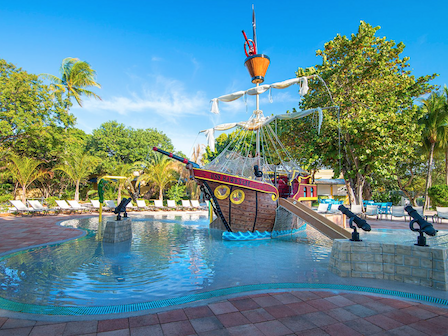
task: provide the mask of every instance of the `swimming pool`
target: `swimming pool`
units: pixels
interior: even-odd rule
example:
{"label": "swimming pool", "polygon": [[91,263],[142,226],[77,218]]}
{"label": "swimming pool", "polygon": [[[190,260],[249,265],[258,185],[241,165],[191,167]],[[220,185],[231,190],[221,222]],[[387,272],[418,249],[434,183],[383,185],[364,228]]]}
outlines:
{"label": "swimming pool", "polygon": [[0,260],[0,297],[16,302],[48,306],[100,306],[130,304],[171,298],[228,287],[285,282],[329,282],[334,276],[327,271],[331,241],[312,229],[279,239],[245,242],[231,242],[222,240],[219,232],[209,229],[207,216],[190,215],[182,216],[165,215],[156,217],[133,217],[133,237],[131,241],[114,244],[97,241],[96,236],[98,224],[98,218],[65,221],[61,225],[81,228],[89,232],[85,237],[58,245],[37,248],[7,256]]}

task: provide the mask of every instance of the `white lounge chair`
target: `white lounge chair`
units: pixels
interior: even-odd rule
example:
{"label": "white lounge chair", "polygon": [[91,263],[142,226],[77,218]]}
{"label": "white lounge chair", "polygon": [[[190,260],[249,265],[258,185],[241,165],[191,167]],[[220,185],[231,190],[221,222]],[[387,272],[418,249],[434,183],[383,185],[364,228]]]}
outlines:
{"label": "white lounge chair", "polygon": [[379,218],[379,214],[378,207],[375,205],[367,205],[366,208],[366,210],[364,214],[364,217],[371,216],[376,216],[377,220]]}
{"label": "white lounge chair", "polygon": [[363,206],[361,205],[352,205],[350,208],[350,210],[354,215],[361,216],[363,213]]}
{"label": "white lounge chair", "polygon": [[56,200],[57,205],[60,210],[60,211],[64,212],[65,211],[70,213],[78,211],[82,211],[81,212],[83,211],[79,209],[75,209],[68,204],[65,200]]}
{"label": "white lounge chair", "polygon": [[22,201],[18,200],[10,200],[9,202],[13,205],[16,210],[16,212],[21,213],[21,214],[28,213],[32,215],[36,213],[40,213],[43,211],[41,210],[36,210],[31,207],[27,207]]}
{"label": "white lounge chair", "polygon": [[85,206],[80,205],[77,201],[73,200],[67,200],[68,204],[74,209],[86,212],[90,212],[91,210],[91,209]]}
{"label": "white lounge chair", "polygon": [[163,200],[154,200],[154,203],[155,209],[165,210],[167,209],[163,204]]}
{"label": "white lounge chair", "polygon": [[182,204],[182,209],[187,210],[192,210],[193,208],[190,202],[190,200],[181,200]]}
{"label": "white lounge chair", "polygon": [[448,207],[436,207],[437,213],[435,216],[437,219],[437,220],[439,223],[442,222],[442,219],[448,219]]}
{"label": "white lounge chair", "polygon": [[328,211],[329,204],[325,203],[319,203],[317,211],[319,213],[327,213]]}
{"label": "white lounge chair", "polygon": [[115,201],[111,200],[106,200],[105,202],[106,206],[108,209],[112,209],[112,210],[116,208],[116,206]]}
{"label": "white lounge chair", "polygon": [[44,207],[39,201],[35,200],[28,200],[28,202],[34,210],[41,211],[45,213],[46,214],[52,212],[56,215],[58,214],[60,210],[57,208],[52,208]]}
{"label": "white lounge chair", "polygon": [[[98,211],[99,211],[100,207],[100,203],[99,200],[91,200],[92,208]],[[103,205],[103,211],[107,211],[111,209],[110,208],[106,206]]]}
{"label": "white lounge chair", "polygon": [[131,200],[126,206],[126,211],[128,212],[130,211],[134,211],[138,209],[137,207],[133,205],[133,204]]}
{"label": "white lounge chair", "polygon": [[391,219],[392,221],[393,217],[397,217],[404,218],[404,220],[406,220],[406,216],[408,216],[404,209],[406,207],[402,206],[392,206],[390,211]]}
{"label": "white lounge chair", "polygon": [[173,210],[178,210],[178,207],[175,201],[176,200],[167,200],[167,205],[168,209]]}
{"label": "white lounge chair", "polygon": [[206,201],[206,205],[201,205],[199,202],[199,200],[190,200],[191,204],[192,207],[198,210],[206,210],[208,209],[208,205],[207,202],[209,201]]}
{"label": "white lounge chair", "polygon": [[149,210],[152,208],[148,206],[147,206],[145,202],[145,200],[138,200],[136,201],[137,209],[140,210]]}

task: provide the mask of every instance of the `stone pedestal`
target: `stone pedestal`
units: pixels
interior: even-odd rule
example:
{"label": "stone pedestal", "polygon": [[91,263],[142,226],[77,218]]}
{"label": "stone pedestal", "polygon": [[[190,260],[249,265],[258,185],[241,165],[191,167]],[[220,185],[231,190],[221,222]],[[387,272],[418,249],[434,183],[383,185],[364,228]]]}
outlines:
{"label": "stone pedestal", "polygon": [[119,221],[114,220],[107,222],[103,237],[103,242],[112,243],[116,243],[121,242],[132,239],[132,235],[131,218],[126,218]]}
{"label": "stone pedestal", "polygon": [[332,247],[329,268],[332,272],[342,277],[376,278],[415,284],[430,287],[441,290],[448,290],[448,249],[440,247],[426,247],[411,245],[406,245],[365,241],[355,242],[348,240],[335,240]]}

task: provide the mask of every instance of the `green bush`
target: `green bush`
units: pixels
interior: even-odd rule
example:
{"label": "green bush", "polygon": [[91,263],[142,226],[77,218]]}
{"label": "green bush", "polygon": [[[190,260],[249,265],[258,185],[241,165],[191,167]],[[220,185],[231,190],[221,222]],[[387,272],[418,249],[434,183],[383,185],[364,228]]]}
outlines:
{"label": "green bush", "polygon": [[186,196],[186,192],[185,191],[186,187],[185,185],[181,185],[175,184],[177,185],[173,185],[168,191],[167,194],[169,199],[171,200],[175,200],[176,202],[177,203]]}
{"label": "green bush", "polygon": [[57,205],[55,201],[58,200],[59,200],[59,198],[55,196],[51,196],[47,198],[46,197],[45,204],[49,207],[56,207]]}
{"label": "green bush", "polygon": [[9,200],[13,200],[14,199],[12,195],[10,194],[4,194],[6,195],[1,195],[0,198],[0,203],[5,203],[9,201]]}
{"label": "green bush", "polygon": [[443,207],[448,207],[448,186],[446,185],[434,185],[428,189],[428,194],[430,198],[431,202],[432,207],[438,206]]}
{"label": "green bush", "polygon": [[372,199],[373,201],[381,203],[392,202],[393,205],[397,205],[400,203],[401,199],[399,192],[395,191],[379,191],[375,190],[372,194]]}

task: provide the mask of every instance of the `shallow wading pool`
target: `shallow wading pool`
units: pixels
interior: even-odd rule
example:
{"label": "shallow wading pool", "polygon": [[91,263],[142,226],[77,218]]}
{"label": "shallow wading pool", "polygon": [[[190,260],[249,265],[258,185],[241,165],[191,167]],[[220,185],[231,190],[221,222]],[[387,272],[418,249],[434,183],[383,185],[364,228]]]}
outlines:
{"label": "shallow wading pool", "polygon": [[[221,240],[221,231],[208,229],[208,217],[194,214],[185,214],[181,216],[156,214],[148,217],[132,217],[133,237],[130,241],[114,244],[97,241],[98,217],[64,221],[61,225],[85,230],[89,233],[82,238],[56,245],[36,248],[11,254],[0,259],[0,309],[41,314],[72,315],[88,315],[119,312],[129,312],[170,306],[210,298],[256,290],[266,290],[286,288],[315,288],[364,291],[412,298],[414,294],[349,285],[345,280],[328,271],[329,256],[331,251],[332,241],[310,227],[293,235],[268,240],[237,242]],[[376,230],[367,234],[361,231],[361,238],[376,241],[400,241],[411,244],[415,243],[416,233],[404,230]],[[448,235],[445,231],[436,241],[431,238],[430,243],[447,244]],[[414,296],[418,299],[442,303],[431,297]]]}

